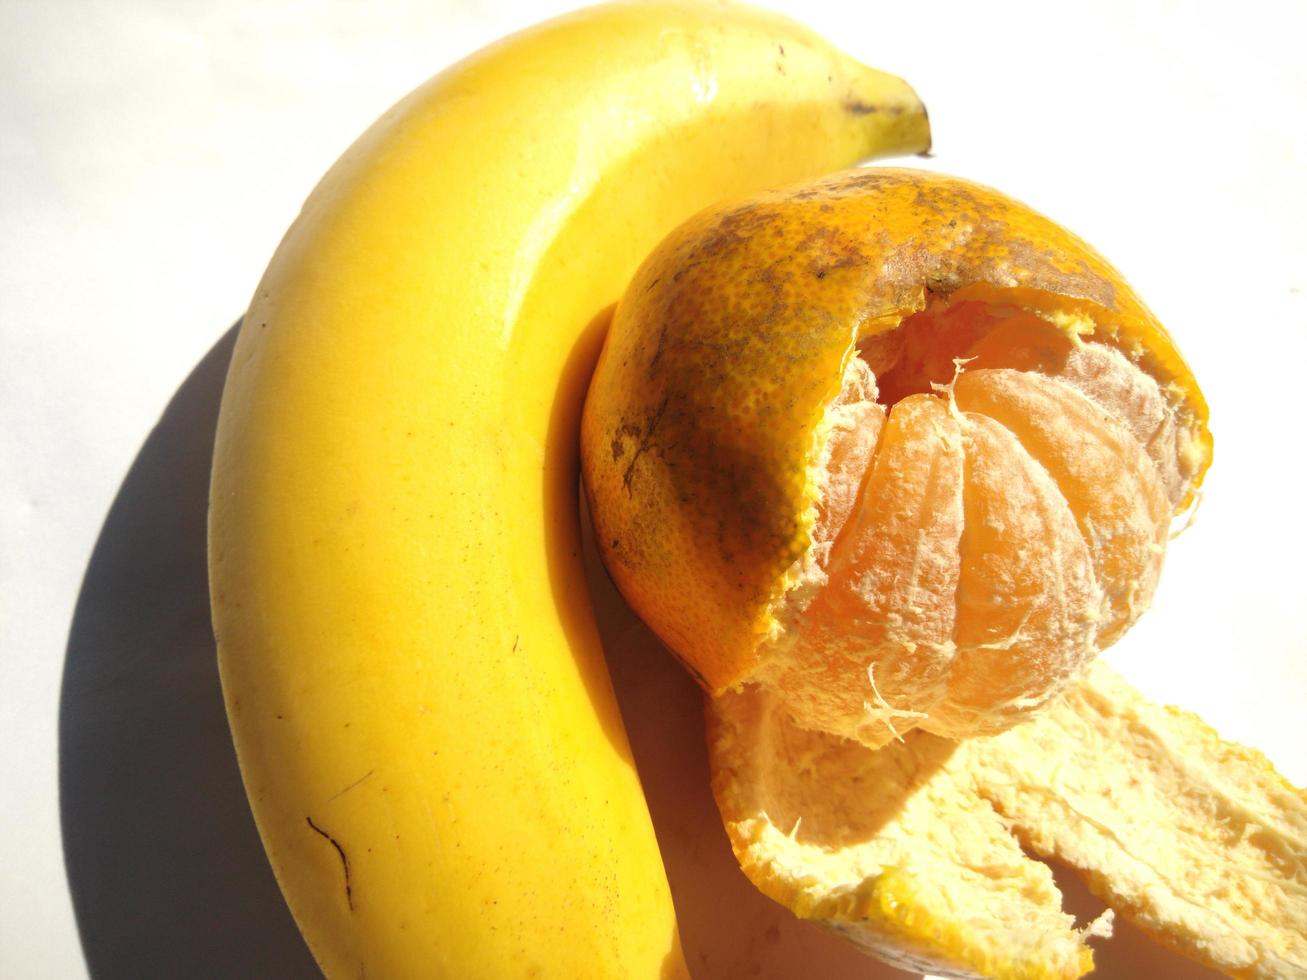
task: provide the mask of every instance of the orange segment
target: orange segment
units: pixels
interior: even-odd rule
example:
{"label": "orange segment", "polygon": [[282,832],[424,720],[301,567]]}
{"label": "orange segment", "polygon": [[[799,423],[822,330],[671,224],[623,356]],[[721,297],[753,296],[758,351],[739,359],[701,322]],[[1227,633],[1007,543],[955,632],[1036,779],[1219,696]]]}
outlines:
{"label": "orange segment", "polygon": [[959,424],[941,398],[915,394],[892,406],[857,508],[831,550],[826,582],[806,609],[784,625],[790,644],[782,643],[763,666],[758,679],[792,694],[786,706],[799,724],[810,729],[858,733],[866,741],[881,744],[912,725],[920,709],[940,696],[953,654],[954,600],[959,574],[958,542],[963,526],[963,450]]}
{"label": "orange segment", "polygon": [[1069,353],[1057,375],[1089,398],[1127,428],[1145,450],[1157,469],[1172,505],[1179,505],[1185,493],[1186,482],[1181,470],[1181,448],[1178,443],[1173,411],[1156,380],[1137,368],[1120,352],[1099,344],[1081,344]]}
{"label": "orange segment", "polygon": [[863,359],[854,357],[846,369],[844,387],[827,415],[831,428],[821,466],[827,477],[825,491],[817,505],[817,517],[813,533],[815,546],[825,550],[815,558],[823,565],[829,559],[829,548],[858,503],[864,478],[877,444],[886,416],[885,408],[876,403],[877,389],[872,370]]}
{"label": "orange segment", "polygon": [[1156,468],[1140,444],[1124,426],[1074,388],[1033,372],[991,369],[962,374],[954,388],[957,405],[965,411],[988,415],[1013,432],[1032,457],[1050,473],[1066,500],[1093,557],[1095,573],[1104,598],[1098,641],[1100,649],[1114,641],[1143,611],[1155,590],[1169,530],[1171,508]]}
{"label": "orange segment", "polygon": [[1060,491],[1046,470],[1033,460],[1011,432],[988,417],[967,413],[962,423],[965,458],[965,527],[959,543],[960,573],[956,594],[958,655],[950,673],[949,697],[923,724],[928,730],[957,738],[1005,730],[1032,708],[1047,702],[1094,655],[1100,597],[1090,552]]}

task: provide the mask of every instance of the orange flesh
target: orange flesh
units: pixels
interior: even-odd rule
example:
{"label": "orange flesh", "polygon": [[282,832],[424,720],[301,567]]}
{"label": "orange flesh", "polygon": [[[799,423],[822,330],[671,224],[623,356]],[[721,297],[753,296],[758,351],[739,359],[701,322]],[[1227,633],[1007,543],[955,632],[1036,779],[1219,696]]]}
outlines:
{"label": "orange flesh", "polygon": [[1049,650],[1068,650],[1077,671],[1091,656],[1097,601],[1090,550],[1064,504],[1056,484],[1022,448],[1016,435],[991,418],[967,412],[965,528],[960,544],[961,576],[957,592],[958,624],[956,640],[959,649],[949,693],[957,708],[945,715],[952,724],[965,729],[973,718],[983,718],[992,705],[1004,705],[1028,698],[1041,702],[1043,693],[1058,687],[1060,665]]}
{"label": "orange flesh", "polygon": [[936,304],[858,346],[862,364],[851,366],[823,459],[825,480],[815,533],[816,584],[780,614],[781,631],[755,679],[793,695],[785,700],[799,725],[881,745],[916,726],[953,738],[1003,731],[1063,690],[1146,609],[1157,583],[1174,507],[1188,491],[1180,475],[1172,409],[1155,381],[1107,344],[1082,339],[1015,305],[967,301]]}
{"label": "orange flesh", "polygon": [[[959,573],[957,542],[963,529],[963,454],[959,428],[941,398],[915,394],[894,406],[884,427],[857,506],[833,546],[827,568],[828,582],[816,595],[806,613],[805,648],[814,654],[795,663],[804,677],[793,679],[815,694],[805,701],[806,726],[840,732],[852,719],[857,735],[865,740],[912,726],[902,723],[915,717],[878,703],[871,688],[897,690],[909,682],[926,689],[944,681],[956,618],[953,600]],[[867,677],[867,649],[878,651]]]}

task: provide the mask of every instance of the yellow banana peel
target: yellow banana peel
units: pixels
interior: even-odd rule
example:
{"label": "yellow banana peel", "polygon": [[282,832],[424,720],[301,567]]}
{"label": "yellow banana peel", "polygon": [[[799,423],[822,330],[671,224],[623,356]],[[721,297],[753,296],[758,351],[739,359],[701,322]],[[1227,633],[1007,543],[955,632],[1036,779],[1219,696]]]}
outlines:
{"label": "yellow banana peel", "polygon": [[741,5],[660,2],[594,7],[506,39],[444,72],[386,113],[323,178],[277,251],[245,317],[225,390],[214,459],[210,519],[210,584],[223,687],[245,784],[273,869],[312,951],[327,975],[355,977],[653,977],[685,973],[664,870],[599,645],[579,554],[576,435],[581,403],[609,309],[647,251],[680,220],[721,197],[829,171],[869,156],[927,149],[929,132],[921,102],[900,79],[863,67],[788,20]]}

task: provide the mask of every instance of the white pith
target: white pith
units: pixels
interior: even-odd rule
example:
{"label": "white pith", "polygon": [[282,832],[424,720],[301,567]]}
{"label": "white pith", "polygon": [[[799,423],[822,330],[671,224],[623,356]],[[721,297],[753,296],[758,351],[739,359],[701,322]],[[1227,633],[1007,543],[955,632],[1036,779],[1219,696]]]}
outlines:
{"label": "white pith", "polygon": [[1048,866],[1026,854],[1058,859],[1090,877],[1094,891],[1115,909],[1181,951],[1228,973],[1265,978],[1307,975],[1307,796],[1285,783],[1259,754],[1223,742],[1195,716],[1146,702],[1101,661],[1072,690],[1034,720],[997,736],[954,742],[918,730],[881,750],[799,728],[790,721],[776,693],[754,686],[713,701],[710,748],[717,801],[742,868],[765,893],[894,963],[942,975],[1077,977],[1084,971],[1083,946],[1090,937],[1110,935],[1110,911],[1080,925],[1066,912]]}

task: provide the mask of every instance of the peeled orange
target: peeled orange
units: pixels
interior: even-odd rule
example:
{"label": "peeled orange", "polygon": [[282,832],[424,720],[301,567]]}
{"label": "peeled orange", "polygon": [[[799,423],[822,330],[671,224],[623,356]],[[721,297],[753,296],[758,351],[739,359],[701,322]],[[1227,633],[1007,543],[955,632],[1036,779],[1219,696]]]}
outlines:
{"label": "peeled orange", "polygon": [[1143,612],[1155,589],[1173,517],[1190,503],[1212,453],[1204,400],[1171,338],[1115,270],[1074,235],[996,191],[961,180],[906,169],[856,170],[704,212],[669,237],[646,261],[619,306],[587,402],[582,432],[585,482],[604,559],[627,600],[714,694],[748,680],[785,693],[785,707],[799,725],[881,746],[915,726],[953,738],[1001,731],[1051,701]]}

